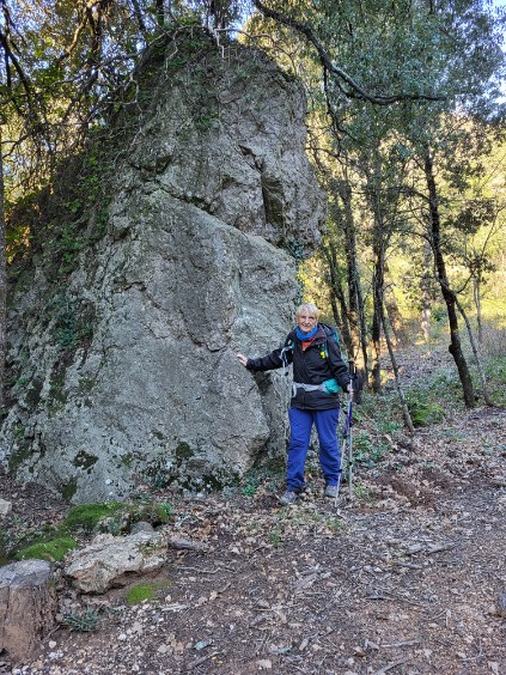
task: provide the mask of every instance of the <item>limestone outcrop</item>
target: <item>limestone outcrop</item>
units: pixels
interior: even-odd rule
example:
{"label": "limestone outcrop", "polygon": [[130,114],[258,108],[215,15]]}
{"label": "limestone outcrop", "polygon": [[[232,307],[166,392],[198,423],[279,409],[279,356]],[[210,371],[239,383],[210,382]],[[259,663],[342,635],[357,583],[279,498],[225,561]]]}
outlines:
{"label": "limestone outcrop", "polygon": [[[279,373],[254,377],[237,362],[236,351],[260,355],[278,346],[290,328],[297,291],[294,254],[308,253],[317,242],[324,213],[322,198],[305,154],[305,100],[300,86],[259,53],[240,46],[231,47],[225,58],[209,39],[190,66],[177,78],[162,69],[153,89],[147,115],[116,168],[103,237],[79,255],[78,264],[66,278],[54,281],[49,271],[36,257],[24,283],[19,282],[11,296],[8,331],[11,405],[0,432],[0,459],[19,475],[45,482],[76,502],[126,496],[139,481],[157,484],[174,480],[196,487],[224,482],[246,471],[261,452],[285,452],[288,381]],[[89,230],[97,225],[90,217]]]}

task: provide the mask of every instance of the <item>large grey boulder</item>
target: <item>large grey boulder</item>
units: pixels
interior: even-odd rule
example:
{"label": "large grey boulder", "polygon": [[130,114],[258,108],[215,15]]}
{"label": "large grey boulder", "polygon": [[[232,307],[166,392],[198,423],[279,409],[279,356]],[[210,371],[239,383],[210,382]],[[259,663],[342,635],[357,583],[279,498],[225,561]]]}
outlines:
{"label": "large grey boulder", "polygon": [[54,626],[57,605],[51,567],[48,562],[40,560],[25,560],[0,567],[0,654],[4,649],[13,661],[27,661],[40,646],[42,637]]}
{"label": "large grey boulder", "polygon": [[[259,355],[277,347],[289,331],[297,292],[293,253],[308,253],[317,242],[324,213],[321,195],[305,153],[305,102],[301,87],[257,52],[235,46],[226,60],[210,42],[196,66],[186,69],[182,80],[160,76],[148,114],[118,167],[115,187],[108,209],[107,233],[94,248],[84,252],[64,288],[56,288],[43,264],[35,267],[30,287],[17,290],[9,307],[9,366],[19,379],[10,392],[13,403],[0,433],[0,457],[20,476],[46,482],[76,502],[126,496],[139,481],[158,483],[176,480],[183,486],[218,485],[244,473],[260,453],[284,453],[286,442],[286,406],[289,398],[288,381],[280,373],[254,376],[238,363],[236,351]],[[204,63],[207,93],[203,103],[197,94],[202,83],[197,74]]]}

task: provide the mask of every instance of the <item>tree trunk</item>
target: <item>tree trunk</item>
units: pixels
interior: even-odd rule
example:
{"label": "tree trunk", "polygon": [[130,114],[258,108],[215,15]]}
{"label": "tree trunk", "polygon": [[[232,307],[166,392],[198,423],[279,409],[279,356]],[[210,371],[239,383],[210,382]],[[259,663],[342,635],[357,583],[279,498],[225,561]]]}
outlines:
{"label": "tree trunk", "polygon": [[430,289],[430,282],[431,276],[428,271],[432,268],[431,253],[431,248],[429,242],[424,242],[424,268],[425,272],[420,282],[422,298],[422,308],[421,327],[423,336],[426,343],[430,342],[431,304],[432,306],[432,301]]}
{"label": "tree trunk", "polygon": [[382,324],[386,342],[394,374],[396,388],[399,396],[402,411],[405,424],[411,434],[415,431],[413,424],[406,401],[400,381],[399,371],[388,328],[383,308],[380,308]]}
{"label": "tree trunk", "polygon": [[368,368],[367,345],[367,334],[363,299],[361,291],[360,276],[357,261],[355,226],[351,202],[351,190],[348,181],[345,179],[338,182],[338,192],[344,208],[344,221],[345,249],[347,265],[347,277],[349,298],[348,302],[350,331],[353,342],[353,351],[351,355],[357,361],[358,354],[362,353],[363,368],[367,374]]}
{"label": "tree trunk", "polygon": [[[403,327],[403,322],[401,313],[394,293],[391,287],[387,287],[384,291],[384,310],[389,321],[395,344],[402,344],[406,343],[406,336]],[[385,276],[389,276],[389,268],[387,263],[385,260],[384,268]]]}
{"label": "tree trunk", "polygon": [[472,381],[467,363],[462,350],[456,307],[456,295],[450,288],[444,259],[441,247],[441,230],[437,191],[433,167],[433,161],[429,150],[424,157],[425,176],[429,195],[431,237],[432,248],[435,261],[438,280],[446,306],[450,330],[450,341],[449,350],[455,361],[462,387],[465,404],[468,408],[474,407],[475,400]]}
{"label": "tree trunk", "polygon": [[392,293],[384,293],[384,309],[385,319],[388,323],[391,330],[391,334],[390,338],[392,342],[396,347],[403,342],[402,333],[402,329],[400,325],[400,313],[395,299]]}
{"label": "tree trunk", "polygon": [[374,266],[372,283],[373,303],[373,313],[371,329],[371,336],[373,352],[373,363],[371,371],[372,387],[377,394],[381,391],[381,333],[384,322],[384,295],[385,257],[388,235],[385,225],[380,199],[381,187],[381,165],[377,151],[372,157],[372,166],[366,165],[365,171],[367,178],[367,197],[374,219],[372,248],[373,246]]}
{"label": "tree trunk", "polygon": [[473,353],[479,374],[480,379],[482,386],[482,391],[483,397],[488,406],[492,406],[494,405],[489,395],[486,377],[484,372],[476,343],[470,323],[464,309],[458,299],[456,301],[457,307],[465,323]]}
{"label": "tree trunk", "polygon": [[57,604],[50,563],[42,560],[25,560],[0,567],[0,653],[4,649],[15,662],[22,661],[27,662],[41,646],[44,637],[54,626]]}
{"label": "tree trunk", "polygon": [[[322,247],[324,257],[327,263],[330,282],[330,299],[334,318],[337,326],[339,326],[343,339],[348,354],[353,354],[353,344],[348,317],[348,310],[339,274],[336,250],[334,244],[330,241]],[[340,312],[337,304],[338,300],[340,307]]]}
{"label": "tree trunk", "polygon": [[474,276],[473,281],[473,296],[475,304],[476,310],[477,319],[478,335],[478,340],[481,345],[483,338],[482,322],[481,307],[481,286],[480,279]]}
{"label": "tree trunk", "polygon": [[5,219],[4,196],[3,162],[2,147],[2,126],[0,122],[0,409],[2,408],[4,400],[4,381],[5,369],[6,347],[6,303],[7,289],[6,266],[6,224]]}
{"label": "tree trunk", "polygon": [[383,322],[384,270],[385,254],[383,238],[381,228],[381,224],[375,223],[375,234],[373,246],[375,257],[375,265],[372,284],[373,290],[373,314],[371,330],[371,336],[373,352],[373,362],[371,370],[372,388],[378,394],[381,390],[381,331]]}

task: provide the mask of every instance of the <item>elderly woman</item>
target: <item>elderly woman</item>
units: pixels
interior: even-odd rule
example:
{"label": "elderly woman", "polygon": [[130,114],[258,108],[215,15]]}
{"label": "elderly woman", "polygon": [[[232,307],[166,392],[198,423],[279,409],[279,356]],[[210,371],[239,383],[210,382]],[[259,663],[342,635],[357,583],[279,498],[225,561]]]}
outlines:
{"label": "elderly woman", "polygon": [[302,304],[296,311],[296,326],[287,336],[284,346],[261,358],[249,358],[241,353],[237,354],[239,361],[248,369],[254,371],[266,371],[293,364],[293,389],[289,416],[291,429],[287,460],[286,491],[279,500],[285,505],[292,505],[304,488],[304,469],[313,423],[316,427],[320,445],[319,458],[326,483],[324,495],[333,499],[337,493],[341,470],[340,449],[337,434],[339,407],[338,392],[347,388],[351,397],[353,390],[347,368],[341,357],[335,332],[324,324],[318,323],[319,311],[314,304]]}

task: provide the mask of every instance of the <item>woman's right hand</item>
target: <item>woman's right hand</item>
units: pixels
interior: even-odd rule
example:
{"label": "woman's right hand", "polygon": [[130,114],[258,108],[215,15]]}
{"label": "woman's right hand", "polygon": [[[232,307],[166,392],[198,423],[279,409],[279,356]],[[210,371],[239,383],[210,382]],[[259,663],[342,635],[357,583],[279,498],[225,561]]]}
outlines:
{"label": "woman's right hand", "polygon": [[248,358],[249,357],[247,357],[241,353],[237,353],[237,357],[242,365],[245,367],[247,366]]}

